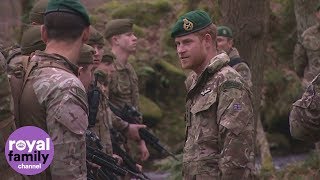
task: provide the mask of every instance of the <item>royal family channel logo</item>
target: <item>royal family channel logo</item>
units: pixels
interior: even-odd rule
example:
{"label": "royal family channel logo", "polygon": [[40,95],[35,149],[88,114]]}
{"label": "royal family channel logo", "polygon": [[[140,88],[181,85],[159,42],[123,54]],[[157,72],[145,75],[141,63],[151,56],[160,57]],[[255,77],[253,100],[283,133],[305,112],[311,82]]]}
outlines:
{"label": "royal family channel logo", "polygon": [[38,174],[42,172],[48,168],[52,161],[54,154],[54,149],[52,141],[50,137],[46,132],[41,129],[37,127],[31,126],[24,126],[14,131],[9,137],[6,143],[5,152],[7,161],[12,168],[16,171],[21,174],[28,175],[34,175]]}

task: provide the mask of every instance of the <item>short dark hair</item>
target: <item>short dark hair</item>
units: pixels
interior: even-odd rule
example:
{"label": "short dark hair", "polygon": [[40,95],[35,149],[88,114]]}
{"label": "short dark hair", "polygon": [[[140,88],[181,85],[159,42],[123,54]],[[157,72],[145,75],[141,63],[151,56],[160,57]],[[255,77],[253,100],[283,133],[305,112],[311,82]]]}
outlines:
{"label": "short dark hair", "polygon": [[45,15],[44,21],[44,25],[47,31],[48,39],[52,39],[66,41],[73,41],[80,37],[84,29],[88,27],[88,25],[82,17],[72,13],[62,12],[52,12],[50,13]]}

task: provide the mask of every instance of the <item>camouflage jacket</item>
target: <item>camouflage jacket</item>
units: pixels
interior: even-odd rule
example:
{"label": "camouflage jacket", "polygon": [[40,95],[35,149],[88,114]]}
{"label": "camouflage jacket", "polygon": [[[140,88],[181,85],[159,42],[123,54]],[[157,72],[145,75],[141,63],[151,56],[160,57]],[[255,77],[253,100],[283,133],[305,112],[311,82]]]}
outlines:
{"label": "camouflage jacket", "polygon": [[6,60],[2,53],[0,51],[0,66],[2,67],[0,67],[2,71],[5,71],[6,67]]}
{"label": "camouflage jacket", "polygon": [[[244,62],[240,62],[232,66],[243,78],[249,87],[252,87],[251,74],[251,72],[249,66]],[[232,61],[237,58],[241,59],[239,53],[237,49],[233,47],[229,53],[228,55],[230,59],[230,61]]]}
{"label": "camouflage jacket", "polygon": [[116,59],[114,63],[116,71],[112,74],[111,78],[110,87],[110,92],[109,97],[111,102],[118,108],[123,108],[125,104],[130,105],[128,106],[133,106],[138,109],[139,100],[138,79],[138,78],[135,71],[130,63],[125,64],[127,65],[123,65],[118,61]]}
{"label": "camouflage jacket", "polygon": [[127,127],[128,123],[115,116],[108,106],[108,96],[109,92],[108,91],[108,87],[104,85],[100,80],[97,85],[101,93],[99,102],[99,106],[98,113],[96,118],[96,122],[95,126],[91,128],[100,138],[103,146],[103,151],[110,155],[114,154],[113,153],[112,148],[112,144],[110,130],[113,127],[118,130],[121,131]]}
{"label": "camouflage jacket", "polygon": [[107,87],[106,87],[98,81],[97,86],[101,93],[100,95],[98,111],[96,119],[96,122],[94,127],[90,128],[90,130],[94,131],[96,134],[100,139],[103,146],[103,152],[108,153],[106,154],[111,155],[113,154],[112,147],[110,132],[110,128],[112,127],[112,119],[111,114],[109,111],[108,103],[107,101],[108,97],[108,92]]}
{"label": "camouflage jacket", "polygon": [[319,72],[320,74],[320,24],[318,24],[311,27],[304,31],[301,37],[301,38],[296,45],[294,52],[294,59],[293,57],[295,70],[299,77],[303,77],[304,83],[306,87],[314,78]]}
{"label": "camouflage jacket", "polygon": [[320,133],[319,135],[320,129],[320,75],[319,73],[311,83],[302,96],[302,98],[296,101],[293,105],[289,118],[290,127],[291,135],[296,138],[302,140],[314,142],[320,141]]}
{"label": "camouflage jacket", "polygon": [[215,178],[230,179],[247,179],[251,176],[254,169],[254,154],[253,150],[254,146],[254,128],[252,103],[250,97],[251,92],[244,82],[242,78],[234,69],[227,65],[229,58],[224,52],[213,58],[208,66],[198,78],[196,74],[191,74],[188,78],[186,84],[191,84],[188,90],[185,116],[186,124],[186,136],[184,150],[183,161],[184,167],[183,172],[193,175],[200,174],[215,174]]}
{"label": "camouflage jacket", "polygon": [[34,176],[30,176],[31,180],[35,178],[46,179],[86,179],[87,172],[86,165],[86,153],[85,134],[88,124],[88,107],[85,89],[80,81],[74,74],[75,70],[74,65],[65,58],[56,54],[47,54],[44,52],[36,51],[34,56],[30,59],[30,64],[27,69],[25,85],[23,89],[19,106],[19,122],[20,126],[26,126],[30,125],[39,127],[46,131],[50,136],[54,145],[54,157],[50,167],[46,171]]}
{"label": "camouflage jacket", "polygon": [[[5,152],[5,144],[7,140],[7,139],[16,128],[15,125],[13,113],[13,101],[12,99],[10,87],[7,74],[5,70],[4,66],[0,66],[0,82],[1,86],[0,93],[0,143],[0,177],[3,179],[18,179],[19,175],[19,174],[14,171],[9,165],[6,160],[4,150]],[[0,52],[0,61],[4,62],[5,60],[2,54]]]}
{"label": "camouflage jacket", "polygon": [[7,71],[9,76],[9,80],[13,96],[14,108],[14,112],[15,118],[18,118],[18,98],[21,92],[20,92],[22,88],[23,82],[23,78],[26,71],[26,67],[28,66],[29,56],[19,55],[14,56],[7,65]]}

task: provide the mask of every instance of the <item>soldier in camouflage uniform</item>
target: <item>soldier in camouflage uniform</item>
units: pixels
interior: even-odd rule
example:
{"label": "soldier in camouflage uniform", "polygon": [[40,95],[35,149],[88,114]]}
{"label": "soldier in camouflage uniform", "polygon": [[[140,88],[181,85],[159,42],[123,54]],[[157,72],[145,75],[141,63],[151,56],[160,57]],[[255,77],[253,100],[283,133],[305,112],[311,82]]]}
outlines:
{"label": "soldier in camouflage uniform", "polygon": [[110,52],[103,49],[104,44],[105,46],[104,38],[97,30],[90,26],[90,36],[88,42],[87,42],[94,50],[93,62],[96,69],[98,80],[97,86],[101,92],[100,98],[100,102],[97,116],[96,120],[96,124],[93,128],[89,128],[92,130],[100,137],[102,142],[104,146],[104,151],[108,154],[112,155],[112,149],[109,129],[113,127],[117,130],[122,132],[126,132],[128,137],[135,140],[140,138],[138,134],[138,129],[145,126],[129,124],[121,119],[115,116],[111,111],[108,105],[109,88],[108,85],[109,85],[112,73],[115,71],[114,66],[114,55]]}
{"label": "soldier in camouflage uniform", "polygon": [[134,69],[128,61],[129,56],[135,53],[136,49],[137,38],[134,34],[132,29],[133,23],[130,19],[118,19],[117,20],[113,20],[107,23],[105,30],[105,38],[110,42],[111,48],[112,53],[116,56],[115,65],[116,72],[112,76],[110,87],[110,100],[116,107],[121,109],[125,104],[133,106],[137,109],[139,107],[138,100],[139,96],[138,85],[138,78]]}
{"label": "soldier in camouflage uniform", "polygon": [[[37,50],[44,50],[46,46],[44,42],[41,39],[40,26],[30,26],[23,34],[21,42],[21,49],[19,48],[21,55],[15,56],[10,62],[7,69],[10,78],[9,84],[10,82],[11,89],[13,96],[13,106],[15,118],[18,116],[18,97],[20,94],[21,87],[26,66],[27,66],[28,60],[31,53]],[[16,174],[10,167],[8,168],[2,168],[4,169],[8,169],[9,173],[3,173],[6,174],[6,177],[10,177],[10,175],[13,179],[17,178],[21,178],[22,177]],[[11,133],[14,127],[12,123],[12,127],[8,129],[5,129]],[[6,128],[10,127],[8,125]],[[1,177],[3,177],[1,172]],[[6,179],[8,178],[3,178]]]}
{"label": "soldier in camouflage uniform", "polygon": [[[110,102],[115,105],[118,109],[122,109],[126,104],[134,107],[139,110],[139,100],[138,79],[137,75],[133,67],[128,61],[129,56],[135,53],[136,49],[137,39],[133,32],[133,24],[132,20],[126,19],[117,19],[111,21],[106,24],[105,31],[105,37],[109,42],[111,46],[111,51],[116,57],[114,65],[116,70],[112,75],[110,84],[109,88],[110,90],[109,94]],[[139,147],[141,154],[141,160],[147,160],[149,156],[149,152],[144,141],[142,139],[139,143]]]}
{"label": "soldier in camouflage uniform", "polygon": [[294,54],[294,67],[297,74],[301,79],[302,77],[302,85],[306,88],[315,77],[319,72],[320,74],[320,23],[319,25],[320,17],[320,4],[319,4],[316,9],[315,15],[317,19],[317,24],[311,27],[304,31],[297,43],[295,47]]}
{"label": "soldier in camouflage uniform", "polygon": [[44,42],[42,41],[41,36],[41,26],[37,25],[31,25],[24,31],[22,36],[21,41],[20,55],[18,55],[8,61],[8,72],[10,75],[14,75],[16,68],[18,68],[17,66],[24,64],[29,58],[29,57],[34,51],[39,50],[43,51],[44,50],[46,46]]}
{"label": "soldier in camouflage uniform", "polygon": [[232,46],[234,45],[233,38],[233,34],[230,28],[226,26],[219,26],[217,29],[217,49],[221,51],[225,51],[228,55],[231,61],[227,64],[232,67],[242,76],[249,86],[250,87],[252,87],[251,76],[251,72],[247,64],[241,60],[238,50],[234,47]]}
{"label": "soldier in camouflage uniform", "polygon": [[[110,82],[112,73],[116,72],[115,71],[114,64],[114,56],[111,52],[105,51],[104,56],[103,54],[102,60],[98,67],[95,71],[95,76],[98,80],[97,86],[101,92],[100,96],[98,114],[97,113],[96,123],[94,127],[90,128],[92,130],[100,137],[103,146],[103,150],[108,154],[122,161],[121,157],[113,153],[110,129],[114,129],[123,134],[127,137],[135,141],[140,141],[141,139],[139,135],[139,129],[147,127],[144,125],[134,124],[130,124],[121,119],[115,115],[111,110],[109,106],[109,100],[108,96],[109,94],[109,90],[108,86]],[[141,166],[137,164],[137,166],[141,171]],[[119,143],[121,146],[121,142],[116,142]]]}
{"label": "soldier in camouflage uniform", "polygon": [[[108,85],[108,80],[111,74],[114,70],[113,63],[113,58],[107,57],[107,55],[105,55],[102,59],[100,64],[98,68],[95,72],[95,78],[97,78],[97,86],[101,93],[100,95],[98,111],[95,124],[94,127],[90,128],[92,130],[100,137],[103,147],[103,151],[107,153],[109,155],[113,155],[112,145],[111,138],[110,130],[112,127],[112,122],[113,114],[110,109],[108,105],[108,92],[109,94]],[[124,123],[123,128],[127,127],[127,123],[123,121],[120,121]]]}
{"label": "soldier in camouflage uniform", "polygon": [[76,76],[78,73],[78,66],[74,65],[77,63],[82,45],[88,40],[90,22],[89,17],[85,9],[79,1],[67,0],[50,0],[45,15],[45,23],[42,27],[42,38],[47,45],[44,52],[36,51],[28,66],[24,80],[23,89],[19,105],[19,126],[26,126],[31,125],[39,127],[46,131],[50,136],[54,145],[54,157],[49,169],[43,172],[29,178],[50,179],[87,179],[86,156],[85,131],[88,125],[88,109],[87,98],[84,87],[80,81]]}
{"label": "soldier in camouflage uniform", "polygon": [[77,64],[79,67],[78,73],[78,77],[82,83],[86,90],[86,92],[87,92],[92,79],[93,63],[93,59],[94,49],[90,46],[86,44],[85,43],[81,49],[80,54],[78,59]]}
{"label": "soldier in camouflage uniform", "polygon": [[296,101],[293,105],[289,118],[290,127],[291,135],[295,138],[302,140],[311,142],[315,142],[320,141],[320,84],[320,74],[318,74],[313,80],[302,96],[302,98]]}
{"label": "soldier in camouflage uniform", "polygon": [[[48,4],[48,0],[38,0],[34,5],[30,11],[29,14],[29,22],[32,28],[32,25],[42,25],[44,22],[44,14],[46,10]],[[10,51],[8,56],[7,59],[7,64],[13,65],[14,63],[18,61],[20,62],[21,52],[20,46],[19,48],[15,48]],[[31,27],[29,26],[28,26],[23,30],[24,32],[26,31]],[[41,38],[40,36],[36,38],[38,39]],[[10,62],[13,61],[13,63]],[[34,35],[33,37],[35,37]]]}
{"label": "soldier in camouflage uniform", "polygon": [[104,53],[104,48],[103,48],[105,44],[103,35],[101,33],[91,26],[90,29],[90,34],[89,39],[87,43],[89,45],[95,50],[94,57],[94,69],[98,67],[98,66],[102,60],[102,57]]}
{"label": "soldier in camouflage uniform", "polygon": [[237,179],[251,179],[254,168],[254,132],[253,111],[249,88],[246,84],[241,76],[232,68],[228,66],[229,58],[227,54],[223,53],[218,55],[215,44],[216,42],[216,27],[206,12],[197,10],[189,12],[179,18],[172,30],[171,35],[175,40],[176,47],[180,62],[183,69],[191,69],[193,72],[188,76],[187,81],[192,85],[188,88],[185,119],[186,121],[186,134],[183,158],[183,178],[187,180]]}
{"label": "soldier in camouflage uniform", "polygon": [[[11,180],[21,179],[22,177],[11,168],[7,162],[5,156],[4,152],[5,150],[5,144],[7,140],[7,139],[16,128],[14,120],[13,111],[13,101],[12,99],[10,87],[7,75],[3,66],[0,66],[0,82],[1,86],[0,93],[0,143],[0,176],[2,179],[6,179]],[[4,57],[0,52],[0,61],[4,61]]]}
{"label": "soldier in camouflage uniform", "polygon": [[31,26],[23,33],[21,41],[21,55],[17,56],[11,60],[9,64],[7,69],[10,79],[10,83],[12,91],[14,103],[15,117],[18,118],[18,97],[20,94],[21,86],[23,81],[23,77],[29,60],[32,53],[36,51],[37,50],[44,50],[46,47],[45,43],[42,41],[41,36],[40,26]]}

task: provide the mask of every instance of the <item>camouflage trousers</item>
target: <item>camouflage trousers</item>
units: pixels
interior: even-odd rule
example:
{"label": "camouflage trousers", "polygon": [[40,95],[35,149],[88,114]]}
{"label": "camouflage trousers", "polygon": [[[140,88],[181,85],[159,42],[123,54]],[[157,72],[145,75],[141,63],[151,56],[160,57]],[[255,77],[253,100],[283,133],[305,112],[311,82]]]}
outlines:
{"label": "camouflage trousers", "polygon": [[188,162],[186,163],[185,161],[183,164],[183,171],[182,169],[183,180],[213,180],[220,179],[220,173],[219,171],[217,162],[212,162],[212,160],[202,160],[204,161]]}

